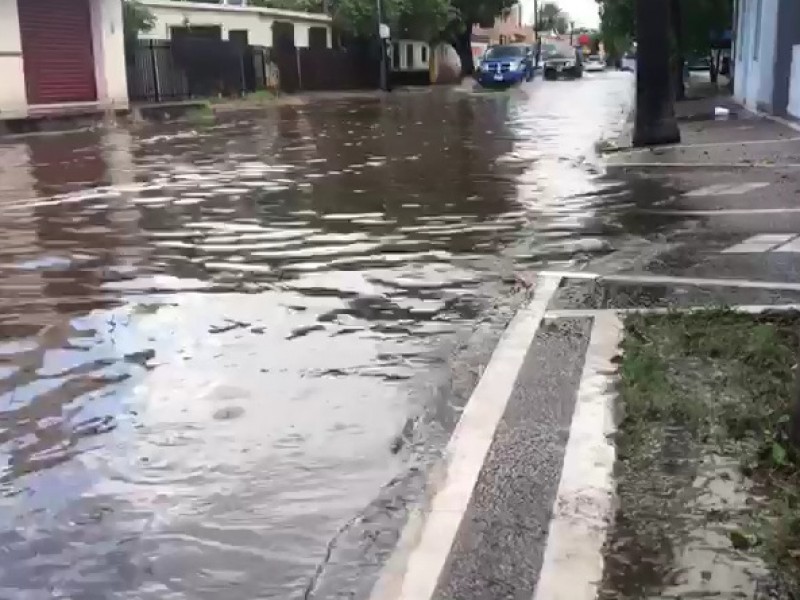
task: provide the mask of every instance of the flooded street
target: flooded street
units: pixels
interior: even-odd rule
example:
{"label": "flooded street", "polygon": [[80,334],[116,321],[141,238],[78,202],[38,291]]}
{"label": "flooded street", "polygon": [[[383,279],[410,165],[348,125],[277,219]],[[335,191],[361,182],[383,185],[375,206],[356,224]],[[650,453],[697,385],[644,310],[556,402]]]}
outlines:
{"label": "flooded street", "polygon": [[327,102],[226,116],[216,122],[186,123],[0,140],[0,345],[2,384],[2,477],[0,597],[30,600],[57,598],[127,598],[148,599],[361,598],[367,595],[424,484],[426,470],[445,444],[504,327],[528,293],[532,270],[574,268],[615,251],[622,230],[602,209],[618,202],[619,183],[605,179],[597,166],[595,144],[619,132],[632,96],[632,75],[608,71],[576,81],[534,82],[507,93],[472,93],[451,89],[400,91],[385,99]]}

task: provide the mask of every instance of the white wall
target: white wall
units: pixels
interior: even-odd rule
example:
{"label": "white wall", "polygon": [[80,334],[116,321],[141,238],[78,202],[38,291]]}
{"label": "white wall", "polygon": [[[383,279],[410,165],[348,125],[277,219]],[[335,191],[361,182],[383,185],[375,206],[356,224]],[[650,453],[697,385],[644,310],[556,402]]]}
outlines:
{"label": "white wall", "polygon": [[[90,0],[92,36],[91,42],[95,61],[95,77],[98,101],[109,107],[124,108],[128,106],[128,95],[125,62],[121,0]],[[0,118],[22,118],[29,116],[17,6],[17,0],[0,0],[0,83]]]}
{"label": "white wall", "polygon": [[295,47],[301,48],[305,48],[309,47],[309,25],[302,23],[294,23],[294,33]]}
{"label": "white wall", "polygon": [[172,27],[201,26],[220,26],[223,39],[228,39],[230,30],[247,30],[249,44],[269,47],[273,46],[272,27],[274,21],[294,23],[295,47],[309,47],[309,27],[326,27],[329,47],[331,42],[331,20],[327,15],[302,13],[273,9],[203,4],[187,2],[171,2],[167,0],[142,0],[156,18],[156,24],[152,30],[139,36],[143,38],[154,39],[171,39],[170,31]]}
{"label": "white wall", "polygon": [[15,118],[27,115],[27,101],[17,7],[17,0],[0,0],[0,118]]}
{"label": "white wall", "polygon": [[793,57],[791,66],[788,111],[790,115],[800,119],[800,44],[793,46]]}
{"label": "white wall", "polygon": [[90,0],[92,28],[93,53],[95,61],[95,76],[98,101],[110,107],[118,107],[123,108],[128,106],[128,97],[121,0]]}
{"label": "white wall", "polygon": [[[390,63],[393,71],[425,71],[429,70],[430,60],[430,47],[426,42],[415,40],[393,40],[390,49]],[[412,57],[412,64],[409,65],[408,56],[410,46]],[[399,61],[395,60],[394,53],[398,52]]]}
{"label": "white wall", "polygon": [[767,105],[771,107],[773,95],[773,85],[775,61],[775,55],[777,47],[777,38],[778,0],[762,0],[762,29],[760,39],[761,45],[758,58],[759,69],[760,73],[759,84],[756,94],[756,105]]}
{"label": "white wall", "polygon": [[220,26],[222,30],[222,39],[228,39],[229,30],[248,30],[248,42],[253,45],[272,46],[272,21],[260,20],[258,14],[218,10],[197,10],[189,7],[152,5],[148,7],[157,20],[153,30],[140,35],[141,38],[160,39],[171,39],[171,27],[202,26]]}
{"label": "white wall", "polygon": [[[762,108],[772,108],[773,86],[777,31],[778,7],[779,0],[739,0],[739,25],[735,50],[735,67],[734,98],[753,111]],[[760,18],[758,14],[758,7],[762,8]]]}
{"label": "white wall", "polygon": [[734,65],[734,84],[733,95],[735,99],[741,103],[745,103],[745,83],[748,76],[747,70],[747,66],[743,58],[745,56],[748,45],[748,31],[746,27],[745,13],[746,9],[744,0],[735,0],[737,21],[735,25],[736,33],[734,43],[732,58]]}

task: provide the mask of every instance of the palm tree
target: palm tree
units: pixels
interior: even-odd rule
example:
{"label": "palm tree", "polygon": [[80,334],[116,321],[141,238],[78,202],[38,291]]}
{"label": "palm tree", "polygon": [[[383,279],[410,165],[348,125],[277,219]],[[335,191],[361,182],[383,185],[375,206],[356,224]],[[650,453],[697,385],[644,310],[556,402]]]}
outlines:
{"label": "palm tree", "polygon": [[670,0],[636,0],[637,75],[636,92],[636,112],[633,141],[635,146],[641,146],[676,143],[680,141],[680,134],[675,116],[672,86],[673,80],[670,61]]}

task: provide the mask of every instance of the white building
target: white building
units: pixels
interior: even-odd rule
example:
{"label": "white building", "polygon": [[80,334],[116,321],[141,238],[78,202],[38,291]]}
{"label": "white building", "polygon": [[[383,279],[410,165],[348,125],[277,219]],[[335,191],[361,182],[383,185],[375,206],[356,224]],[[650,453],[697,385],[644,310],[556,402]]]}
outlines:
{"label": "white building", "polygon": [[779,115],[791,115],[800,119],[800,0],[735,0],[736,34],[734,45],[734,97],[748,108]]}
{"label": "white building", "polygon": [[234,36],[250,45],[269,47],[274,46],[273,31],[275,23],[293,26],[295,47],[302,48],[316,45],[332,47],[331,18],[328,14],[302,12],[270,8],[228,4],[214,4],[168,0],[140,0],[154,16],[156,21],[152,30],[139,36],[145,39],[171,39],[175,30],[196,29],[204,29],[224,40],[229,40]]}
{"label": "white building", "polygon": [[390,67],[392,71],[405,73],[422,72],[426,73],[429,71],[430,53],[430,45],[425,41],[405,39],[393,40],[389,47]]}
{"label": "white building", "polygon": [[0,119],[16,119],[67,112],[83,108],[123,109],[128,107],[121,0],[0,0]]}

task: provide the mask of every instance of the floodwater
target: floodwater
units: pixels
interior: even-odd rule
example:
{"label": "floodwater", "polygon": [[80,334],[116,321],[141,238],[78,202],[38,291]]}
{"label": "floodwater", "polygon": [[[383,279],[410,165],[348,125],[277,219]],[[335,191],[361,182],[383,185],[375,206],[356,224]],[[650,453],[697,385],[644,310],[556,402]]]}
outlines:
{"label": "floodwater", "polygon": [[620,129],[631,94],[630,75],[611,72],[573,82],[539,82],[509,93],[476,94],[450,89],[394,93],[390,98],[319,103],[227,117],[215,123],[179,124],[0,140],[0,376],[2,380],[0,547],[0,597],[23,599],[65,598],[212,599],[362,597],[369,589],[423,483],[426,465],[440,452],[502,329],[527,293],[531,271],[546,266],[563,269],[612,252],[617,229],[598,214],[616,189],[594,167],[595,143]]}

